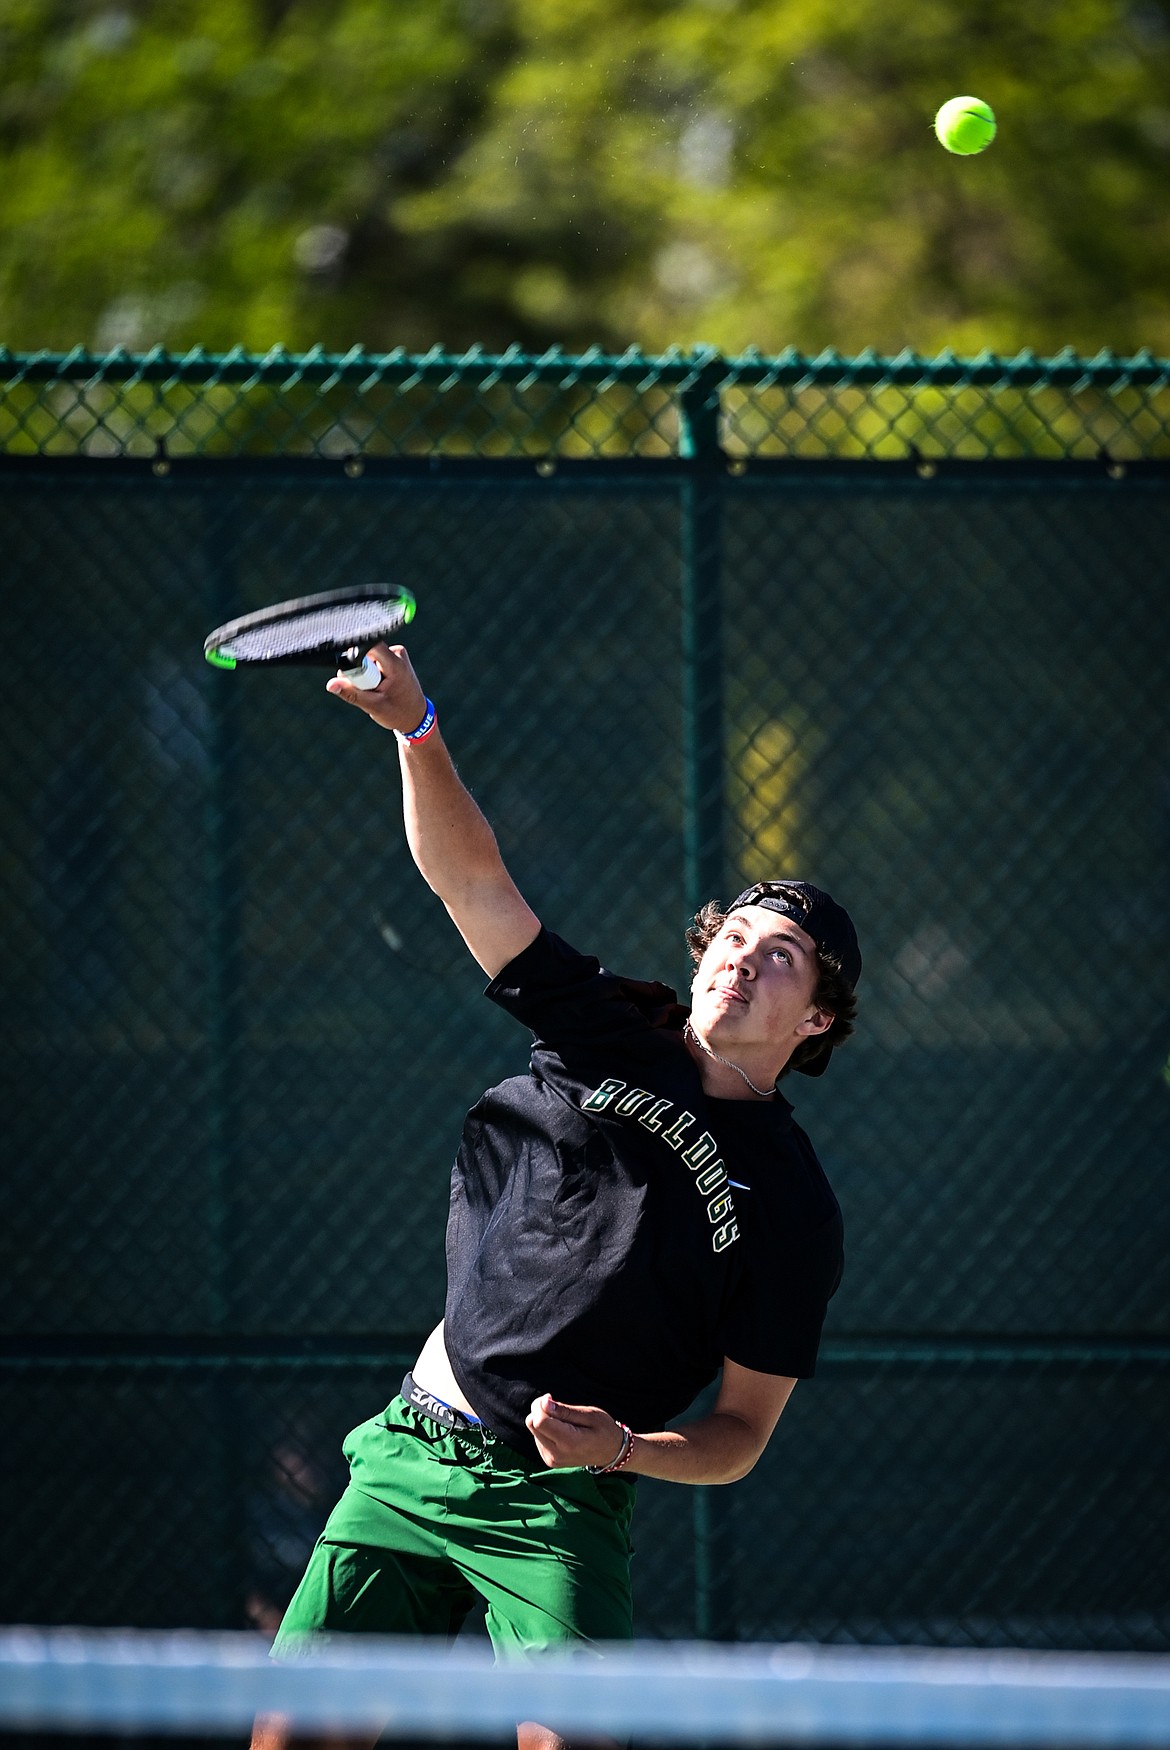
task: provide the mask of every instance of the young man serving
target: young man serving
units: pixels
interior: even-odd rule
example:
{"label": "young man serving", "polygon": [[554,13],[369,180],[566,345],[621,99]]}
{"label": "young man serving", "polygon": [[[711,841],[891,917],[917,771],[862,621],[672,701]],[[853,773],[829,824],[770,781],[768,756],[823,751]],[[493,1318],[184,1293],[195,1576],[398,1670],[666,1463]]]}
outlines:
{"label": "young man serving", "polygon": [[[509,877],[491,829],[456,773],[404,648],[379,645],[371,654],[385,678],[367,693],[334,678],[328,689],[398,735],[407,840],[416,863],[490,981],[486,994],[534,1034],[530,1070],[487,1091],[468,1114],[451,1181],[445,1313],[388,1409],[348,1437],[351,1483],[327,1523],[273,1649],[280,1656],[335,1632],[452,1634],[479,1595],[487,1601],[487,1629],[498,1652],[631,1637],[629,1530],[636,1475],[695,1485],[735,1482],[759,1459],[797,1379],[813,1372],[824,1313],[842,1272],[842,1220],[832,1190],[776,1083],[791,1068],[818,1075],[851,1029],[861,959],[850,918],[828,895],[801,881],[764,882],[746,890],[728,912],[707,904],[688,933],[696,965],[689,1014],[666,986],[619,978],[545,929]],[[667,1429],[722,1369],[711,1413]],[[539,1727],[523,1727],[528,1750],[555,1740]]]}

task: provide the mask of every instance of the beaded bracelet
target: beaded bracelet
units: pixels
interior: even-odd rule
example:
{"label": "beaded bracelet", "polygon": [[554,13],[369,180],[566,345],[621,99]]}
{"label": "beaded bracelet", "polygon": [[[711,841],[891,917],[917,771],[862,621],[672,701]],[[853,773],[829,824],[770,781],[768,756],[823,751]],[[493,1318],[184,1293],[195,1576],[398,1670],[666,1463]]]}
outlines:
{"label": "beaded bracelet", "polygon": [[429,698],[425,698],[425,712],[421,721],[412,732],[394,731],[400,744],[416,744],[426,739],[437,726],[437,712],[433,703]]}
{"label": "beaded bracelet", "polygon": [[621,1448],[616,1458],[608,1464],[600,1466],[590,1465],[585,1467],[588,1473],[594,1475],[612,1474],[622,1469],[629,1461],[633,1453],[634,1435],[629,1426],[615,1418],[616,1425],[622,1432],[623,1439]]}

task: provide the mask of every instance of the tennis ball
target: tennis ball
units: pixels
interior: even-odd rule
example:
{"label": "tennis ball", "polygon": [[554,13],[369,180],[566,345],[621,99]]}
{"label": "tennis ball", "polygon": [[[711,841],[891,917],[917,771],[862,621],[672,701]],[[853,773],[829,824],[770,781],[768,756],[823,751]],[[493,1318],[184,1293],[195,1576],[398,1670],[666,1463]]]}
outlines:
{"label": "tennis ball", "polygon": [[934,129],[941,144],[950,152],[961,155],[972,155],[982,152],[996,136],[996,123],[993,111],[987,103],[973,96],[956,96],[940,106],[934,121]]}

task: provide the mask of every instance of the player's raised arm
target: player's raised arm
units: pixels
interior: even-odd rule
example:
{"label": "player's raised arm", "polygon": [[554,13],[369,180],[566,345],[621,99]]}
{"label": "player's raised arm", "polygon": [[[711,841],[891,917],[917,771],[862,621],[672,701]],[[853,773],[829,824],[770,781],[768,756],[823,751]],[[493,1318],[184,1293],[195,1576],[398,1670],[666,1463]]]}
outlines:
{"label": "player's raised arm", "polygon": [[378,644],[370,653],[385,677],[376,689],[361,691],[338,677],[329,681],[328,690],[398,735],[407,839],[413,857],[426,882],[442,900],[475,959],[489,977],[493,977],[537,936],[541,924],[515,885],[504,864],[492,829],[456,772],[427,699],[403,647]]}

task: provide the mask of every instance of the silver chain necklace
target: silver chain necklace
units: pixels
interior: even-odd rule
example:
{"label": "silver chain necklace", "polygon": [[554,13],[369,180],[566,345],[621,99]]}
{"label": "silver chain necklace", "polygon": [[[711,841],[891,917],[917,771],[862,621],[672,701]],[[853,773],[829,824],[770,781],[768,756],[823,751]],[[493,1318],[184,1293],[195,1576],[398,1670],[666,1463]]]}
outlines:
{"label": "silver chain necklace", "polygon": [[688,1019],[685,1028],[686,1035],[706,1054],[723,1065],[735,1071],[755,1094],[762,1098],[768,1098],[775,1094],[775,1086],[763,1089],[759,1088],[742,1069],[716,1052],[698,1036]]}

